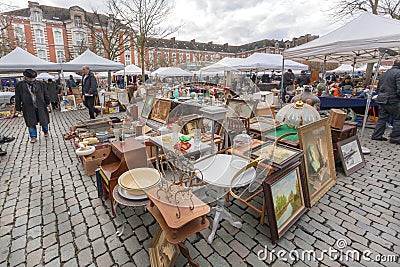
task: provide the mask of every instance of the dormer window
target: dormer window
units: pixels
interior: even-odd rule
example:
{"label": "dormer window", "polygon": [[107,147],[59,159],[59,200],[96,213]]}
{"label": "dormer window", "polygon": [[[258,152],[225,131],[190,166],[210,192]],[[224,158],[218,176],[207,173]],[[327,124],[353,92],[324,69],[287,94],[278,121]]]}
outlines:
{"label": "dormer window", "polygon": [[75,25],[76,27],[81,28],[82,26],[82,21],[80,16],[75,16]]}
{"label": "dormer window", "polygon": [[34,11],[32,15],[32,20],[35,22],[40,22],[41,20],[41,15],[39,11]]}

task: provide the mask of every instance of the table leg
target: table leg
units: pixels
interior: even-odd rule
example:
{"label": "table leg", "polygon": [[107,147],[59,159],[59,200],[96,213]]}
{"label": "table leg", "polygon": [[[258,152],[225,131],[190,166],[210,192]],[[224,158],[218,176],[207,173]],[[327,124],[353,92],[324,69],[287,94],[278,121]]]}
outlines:
{"label": "table leg", "polygon": [[[127,220],[125,218],[120,229],[117,229],[116,234],[118,237],[122,236],[125,230],[125,225],[127,224]],[[117,208],[118,204],[115,200],[114,204],[114,208],[116,215],[115,213],[116,218],[118,217],[118,213]],[[134,229],[133,232],[134,234]]]}
{"label": "table leg", "polygon": [[[226,210],[224,206],[225,204],[225,198],[224,194],[218,194],[221,196],[219,200],[217,200],[217,206],[212,208],[213,210],[215,209],[216,211],[213,223],[212,230],[212,231],[208,238],[208,243],[210,244],[212,243],[215,236],[216,231],[218,227],[218,224],[224,219],[228,221],[233,227],[241,229],[240,228],[242,227],[242,223],[239,221],[234,221],[231,214]],[[222,192],[219,190],[218,190],[218,191]]]}
{"label": "table leg", "polygon": [[159,172],[160,170],[160,163],[159,154],[159,150],[158,146],[155,147],[156,159],[156,167]]}

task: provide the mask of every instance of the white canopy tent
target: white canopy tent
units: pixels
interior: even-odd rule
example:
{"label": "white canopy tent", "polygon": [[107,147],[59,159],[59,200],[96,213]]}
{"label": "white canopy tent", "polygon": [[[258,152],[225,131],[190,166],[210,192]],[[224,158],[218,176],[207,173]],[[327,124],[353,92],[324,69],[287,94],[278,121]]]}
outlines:
{"label": "white canopy tent", "polygon": [[151,76],[156,77],[156,76],[159,77],[163,78],[168,77],[189,77],[193,75],[193,73],[189,72],[177,67],[161,67],[151,73]]}
{"label": "white canopy tent", "polygon": [[326,72],[333,73],[333,72],[338,73],[343,73],[345,72],[349,73],[353,72],[353,66],[351,65],[346,64],[342,64],[337,68]]}
{"label": "white canopy tent", "polygon": [[[118,71],[114,74],[119,75],[141,75],[142,73],[142,69],[137,66],[133,64],[129,65],[124,67],[126,68],[123,70]],[[147,74],[147,71],[146,72]]]}
{"label": "white canopy tent", "polygon": [[[283,56],[279,54],[254,53],[247,58],[243,59],[236,64],[233,64],[231,67],[240,71],[258,71],[277,70],[281,70],[283,62]],[[285,70],[289,69],[296,70],[308,70],[308,66],[291,60],[285,60],[284,65]]]}
{"label": "white canopy tent", "polygon": [[232,58],[226,57],[213,64],[206,67],[204,67],[199,70],[199,73],[204,74],[224,73],[226,71],[239,71],[231,66],[238,65],[240,64],[238,63],[244,60],[241,58]]}
{"label": "white canopy tent", "polygon": [[43,73],[38,74],[36,78],[36,79],[41,80],[46,80],[50,79],[55,80],[55,76],[51,75],[50,74],[46,72],[41,72]]}
{"label": "white canopy tent", "polygon": [[69,62],[61,64],[63,70],[70,71],[77,71],[82,70],[82,67],[86,65],[93,71],[111,71],[120,70],[124,68],[123,64],[115,62],[97,55],[90,50],[86,50],[86,51],[76,58]]}
{"label": "white canopy tent", "polygon": [[9,72],[22,71],[29,68],[36,70],[42,70],[47,71],[56,70],[60,70],[61,68],[60,64],[48,62],[37,57],[19,47],[17,47],[8,54],[4,56],[0,59],[0,72]]}
{"label": "white canopy tent", "polygon": [[[355,72],[366,72],[367,66],[368,65],[364,65],[360,67],[355,69]],[[385,66],[382,65],[379,67],[379,71],[386,71],[392,67],[390,66]],[[376,64],[374,64],[374,68],[376,68]]]}
{"label": "white canopy tent", "polygon": [[314,61],[327,61],[349,63],[354,63],[355,58],[357,62],[376,62],[378,59],[378,48],[389,48],[395,50],[399,50],[400,44],[400,21],[371,14],[372,13],[365,13],[347,24],[317,39],[305,44],[289,49],[284,52],[285,59],[307,60]]}
{"label": "white canopy tent", "polygon": [[70,77],[70,75],[72,75],[74,79],[81,79],[82,77],[82,76],[74,72],[63,72],[63,74],[65,78],[65,79],[69,79]]}

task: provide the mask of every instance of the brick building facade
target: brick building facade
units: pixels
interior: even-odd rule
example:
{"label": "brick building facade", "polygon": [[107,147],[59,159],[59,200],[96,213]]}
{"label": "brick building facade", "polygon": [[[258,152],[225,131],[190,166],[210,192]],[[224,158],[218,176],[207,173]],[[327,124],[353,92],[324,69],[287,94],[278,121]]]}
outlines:
{"label": "brick building facade", "polygon": [[[99,35],[93,32],[101,32],[98,19],[108,20],[107,16],[101,14],[101,18],[76,6],[66,8],[52,7],[29,1],[28,8],[15,10],[3,13],[9,22],[9,34],[11,38],[18,38],[19,43],[24,43],[26,50],[40,58],[53,62],[70,61],[88,48],[102,56],[107,57],[106,53],[100,44]],[[267,53],[281,53],[286,49],[314,40],[319,36],[307,35],[287,41],[269,40],[263,40],[238,46],[234,46],[227,44],[201,43],[194,40],[188,41],[179,41],[174,38],[154,40],[145,55],[146,69],[151,70],[162,66],[187,65],[195,65],[203,61],[214,62],[226,57],[238,57],[245,58],[256,52]],[[114,59],[126,65],[133,64],[140,66],[139,54],[135,50],[132,40],[125,45],[122,54]]]}

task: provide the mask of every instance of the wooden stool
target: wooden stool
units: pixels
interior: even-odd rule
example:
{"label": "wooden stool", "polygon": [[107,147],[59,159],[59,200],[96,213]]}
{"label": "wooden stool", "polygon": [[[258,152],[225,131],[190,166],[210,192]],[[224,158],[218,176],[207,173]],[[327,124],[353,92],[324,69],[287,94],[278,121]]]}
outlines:
{"label": "wooden stool", "polygon": [[100,169],[101,180],[104,197],[106,200],[108,194],[110,198],[112,213],[115,216],[113,192],[114,187],[118,184],[118,178],[125,172],[131,169],[142,167],[147,167],[147,162],[146,147],[142,144],[137,141],[133,138],[130,138],[123,142],[115,142],[111,143],[111,151],[107,157],[101,162]]}
{"label": "wooden stool", "polygon": [[161,187],[156,187],[146,192],[147,195],[150,201],[147,205],[147,209],[155,218],[164,232],[167,240],[172,244],[177,244],[183,256],[187,258],[191,266],[199,266],[190,256],[188,248],[184,244],[187,238],[191,235],[209,227],[209,220],[205,217],[210,211],[210,207],[190,192],[187,187],[172,185],[177,191],[181,189],[191,196],[184,199],[179,199],[179,207],[167,199],[167,194],[172,191],[168,189],[171,185],[166,184]]}

